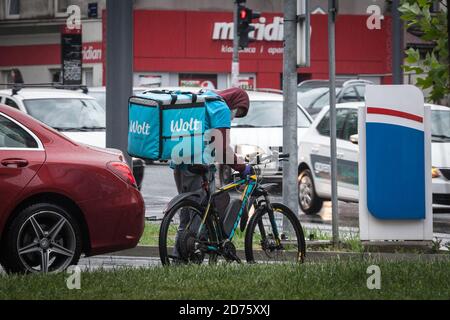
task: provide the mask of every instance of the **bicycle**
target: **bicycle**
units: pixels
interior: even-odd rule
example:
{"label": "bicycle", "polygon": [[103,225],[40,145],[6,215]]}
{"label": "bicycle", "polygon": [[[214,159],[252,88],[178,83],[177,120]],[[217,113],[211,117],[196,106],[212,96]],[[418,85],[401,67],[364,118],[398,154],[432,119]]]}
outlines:
{"label": "bicycle", "polygon": [[[164,213],[164,217],[161,224],[159,238],[159,246],[160,258],[163,265],[191,263],[201,264],[207,255],[210,263],[216,263],[219,255],[227,261],[241,262],[237,249],[233,242],[233,238],[239,233],[238,224],[241,233],[245,232],[245,257],[248,263],[272,261],[284,261],[303,262],[305,255],[305,240],[303,230],[298,217],[286,206],[280,203],[271,203],[268,190],[277,185],[273,183],[261,184],[255,167],[273,161],[273,156],[260,157],[258,154],[251,165],[256,173],[245,177],[240,177],[238,181],[228,184],[211,193],[209,189],[209,181],[206,176],[207,169],[201,166],[192,172],[202,175],[203,179],[202,189],[194,192],[180,194],[170,201]],[[226,220],[228,216],[220,213],[220,197],[239,187],[245,188],[241,194],[241,201],[232,209],[239,210],[235,218]],[[285,161],[289,155],[282,154],[278,155],[278,161]],[[238,248],[243,244],[240,238]],[[180,224],[184,219],[184,225]]]}

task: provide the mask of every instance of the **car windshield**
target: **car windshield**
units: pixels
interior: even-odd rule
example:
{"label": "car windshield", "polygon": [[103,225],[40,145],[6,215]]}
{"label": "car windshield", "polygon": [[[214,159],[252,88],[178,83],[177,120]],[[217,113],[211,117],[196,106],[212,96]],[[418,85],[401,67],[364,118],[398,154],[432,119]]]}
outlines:
{"label": "car windshield", "polygon": [[[89,91],[88,94],[90,96],[96,99],[96,100],[100,106],[104,109],[106,109],[106,91]],[[135,89],[134,91],[133,89],[133,94],[136,95],[145,91],[144,89]]]}
{"label": "car windshield", "polygon": [[23,100],[28,113],[33,117],[46,124],[58,130],[79,130],[100,129],[104,129],[106,125],[105,121],[106,121],[105,111],[95,100],[91,99],[61,98],[53,98],[49,99],[35,99]]}
{"label": "car windshield", "polygon": [[89,91],[88,94],[90,96],[96,99],[97,103],[104,109],[106,108],[106,96],[105,92],[97,91],[98,92],[93,92]]}
{"label": "car windshield", "polygon": [[[233,119],[232,123],[232,127],[282,127],[283,123],[283,101],[250,101],[250,107],[248,113],[245,117],[241,118],[237,118]],[[306,128],[310,126],[310,121],[300,108],[298,106],[298,127]]]}
{"label": "car windshield", "polygon": [[299,92],[297,95],[298,99],[298,103],[305,108],[309,108],[314,101],[320,96],[325,93],[329,91],[328,87],[322,87],[320,88],[316,88],[308,90],[309,91]]}
{"label": "car windshield", "polygon": [[446,142],[450,141],[450,109],[448,110],[432,110],[431,114],[432,122],[432,126],[431,130],[432,132],[432,140],[435,142],[441,142],[446,141]]}

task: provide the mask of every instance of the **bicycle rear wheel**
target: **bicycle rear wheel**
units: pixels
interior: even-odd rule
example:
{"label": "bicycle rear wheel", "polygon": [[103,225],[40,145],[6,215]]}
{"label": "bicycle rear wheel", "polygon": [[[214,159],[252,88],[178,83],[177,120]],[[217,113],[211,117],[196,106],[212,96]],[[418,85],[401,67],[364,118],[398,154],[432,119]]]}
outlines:
{"label": "bicycle rear wheel", "polygon": [[[193,263],[200,264],[206,259],[214,263],[217,259],[216,254],[207,254],[197,251],[194,244],[198,241],[197,234],[204,213],[204,209],[196,202],[191,200],[183,200],[166,213],[161,224],[159,236],[159,248],[160,258],[163,265],[178,264],[184,264]],[[208,218],[206,222],[206,227],[204,231],[201,235],[201,241],[214,242],[216,238],[213,226]]]}
{"label": "bicycle rear wheel", "polygon": [[[259,207],[248,223],[245,240],[245,250],[247,262],[251,263],[294,262],[292,263],[303,262],[306,248],[304,234],[300,222],[294,213],[287,207],[279,203],[273,203],[273,220],[266,206]],[[276,231],[273,226],[276,225]]]}

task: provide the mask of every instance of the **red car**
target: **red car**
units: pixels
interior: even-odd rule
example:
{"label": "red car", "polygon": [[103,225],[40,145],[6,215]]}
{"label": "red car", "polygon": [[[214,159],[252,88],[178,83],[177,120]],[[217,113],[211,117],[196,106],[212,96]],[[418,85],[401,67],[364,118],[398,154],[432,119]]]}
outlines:
{"label": "red car", "polygon": [[142,234],[144,226],[144,203],[130,168],[126,164],[122,153],[114,149],[100,149],[76,143],[40,122],[21,112],[5,105],[0,105],[0,262],[8,272],[57,272],[77,263],[82,252],[88,256],[130,248],[136,246]]}

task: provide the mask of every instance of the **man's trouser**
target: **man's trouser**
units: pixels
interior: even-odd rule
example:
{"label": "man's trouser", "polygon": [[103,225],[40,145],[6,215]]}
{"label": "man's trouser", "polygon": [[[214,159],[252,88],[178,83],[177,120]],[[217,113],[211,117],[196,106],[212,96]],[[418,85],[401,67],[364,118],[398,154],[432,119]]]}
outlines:
{"label": "man's trouser", "polygon": [[[185,168],[181,169],[175,166],[174,171],[174,177],[177,188],[178,194],[196,191],[202,188],[203,182],[202,176],[191,172]],[[178,257],[178,239],[181,233],[187,229],[185,228],[189,225],[190,231],[197,233],[199,227],[201,222],[201,218],[190,210],[188,209],[183,209],[180,213],[180,221],[175,241],[174,251],[174,255]],[[215,169],[211,166],[206,176],[209,182],[209,189],[212,194],[215,189]],[[206,198],[206,192],[202,190],[202,197],[198,201],[201,203]]]}

